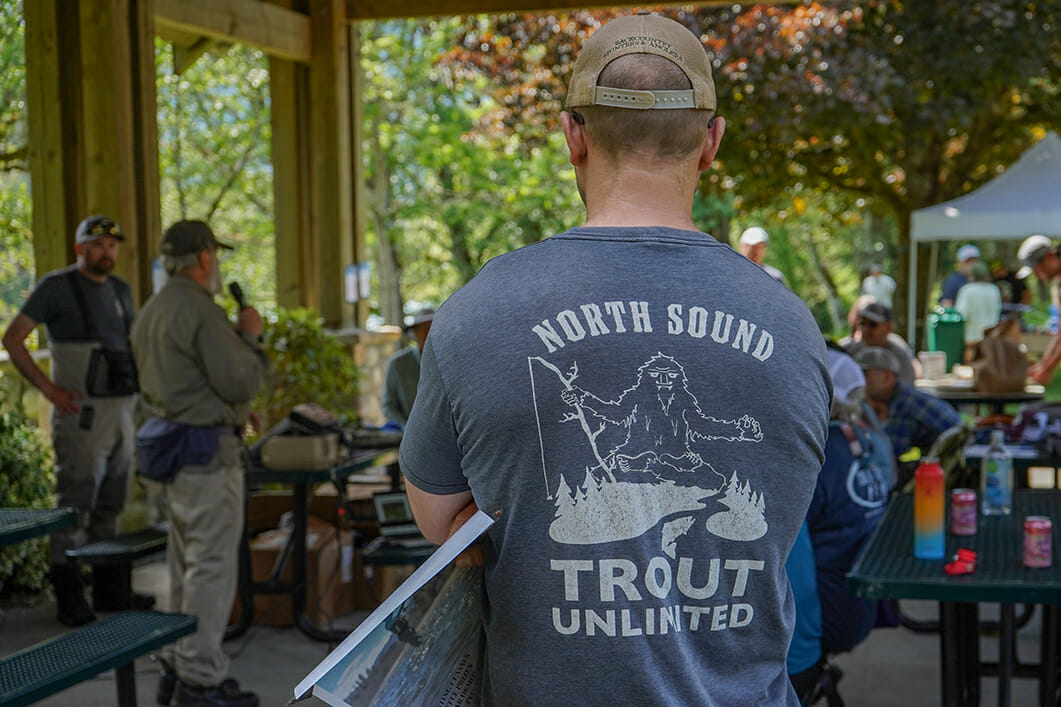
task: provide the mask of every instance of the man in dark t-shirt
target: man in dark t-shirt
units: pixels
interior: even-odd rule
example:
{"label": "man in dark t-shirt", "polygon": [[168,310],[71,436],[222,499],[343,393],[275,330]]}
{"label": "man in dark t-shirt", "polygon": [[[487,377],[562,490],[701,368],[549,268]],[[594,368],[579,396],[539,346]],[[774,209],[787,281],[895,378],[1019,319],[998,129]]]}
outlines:
{"label": "man in dark t-shirt", "polygon": [[716,108],[709,58],[700,39],[678,22],[643,13],[610,20],[587,40],[575,63],[561,123],[587,213],[584,225],[495,258],[438,309],[422,355],[419,387],[399,453],[412,508],[425,537],[440,542],[479,508],[497,519],[484,535],[482,703],[499,705],[614,704],[740,704],[799,705],[786,673],[786,654],[795,622],[794,598],[783,566],[808,508],[823,459],[830,394],[823,340],[805,303],[755,264],[694,226],[690,212],[699,174],[711,165],[726,127]]}
{"label": "man in dark t-shirt", "polygon": [[[57,600],[59,621],[74,627],[95,619],[84,597],[78,568],[66,561],[65,550],[117,535],[118,517],[124,505],[133,451],[133,413],[137,384],[128,339],[135,308],[128,283],[112,275],[120,241],[124,240],[118,225],[105,215],[93,215],[78,225],[75,238],[76,264],[44,275],[2,337],[2,342],[17,370],[52,403],[52,435],[56,456],[57,504],[78,510],[77,526],[51,535],[52,580]],[[116,606],[120,576],[106,567],[95,573],[94,602],[98,610],[129,608]],[[45,325],[50,350],[51,378],[35,363],[24,342],[38,324]],[[135,595],[135,608],[149,608],[155,601],[150,597]]]}

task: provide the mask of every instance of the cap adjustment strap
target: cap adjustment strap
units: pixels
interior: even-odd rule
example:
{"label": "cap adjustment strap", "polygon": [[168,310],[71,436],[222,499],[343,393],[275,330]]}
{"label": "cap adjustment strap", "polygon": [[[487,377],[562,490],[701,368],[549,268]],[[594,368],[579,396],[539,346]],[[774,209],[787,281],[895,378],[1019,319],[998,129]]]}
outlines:
{"label": "cap adjustment strap", "polygon": [[605,87],[595,87],[594,105],[638,109],[676,109],[695,108],[694,91],[689,89],[681,90],[635,90]]}

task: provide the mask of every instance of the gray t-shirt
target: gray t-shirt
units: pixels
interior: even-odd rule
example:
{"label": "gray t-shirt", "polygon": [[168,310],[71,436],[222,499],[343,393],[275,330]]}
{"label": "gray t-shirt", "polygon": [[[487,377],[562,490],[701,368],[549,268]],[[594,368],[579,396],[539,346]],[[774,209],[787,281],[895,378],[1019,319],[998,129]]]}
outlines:
{"label": "gray t-shirt", "polygon": [[[129,349],[128,337],[135,310],[130,288],[124,280],[111,275],[102,284],[83,276],[75,265],[46,274],[39,282],[20,311],[35,321],[44,324],[49,342],[60,343],[98,341],[110,349]],[[93,337],[80,307],[70,279],[70,272],[77,279],[99,336]]]}
{"label": "gray t-shirt", "polygon": [[439,309],[422,356],[420,385],[399,458],[408,482],[432,494],[471,491],[480,509],[500,517],[487,534],[483,617],[487,643],[483,696],[488,704],[799,704],[786,677],[785,660],[795,609],[783,565],[809,505],[823,458],[830,396],[824,341],[807,308],[794,294],[751,262],[703,233],[670,229],[595,229],[582,227],[494,259]]}

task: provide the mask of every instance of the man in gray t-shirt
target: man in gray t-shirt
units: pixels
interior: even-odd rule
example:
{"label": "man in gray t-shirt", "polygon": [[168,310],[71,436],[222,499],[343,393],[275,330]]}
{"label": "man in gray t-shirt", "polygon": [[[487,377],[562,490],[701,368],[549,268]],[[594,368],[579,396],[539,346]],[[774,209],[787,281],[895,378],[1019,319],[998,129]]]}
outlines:
{"label": "man in gray t-shirt", "polygon": [[585,225],[495,259],[438,310],[423,353],[419,389],[399,454],[416,519],[427,538],[441,543],[476,507],[498,518],[486,533],[483,616],[486,641],[482,694],[484,704],[799,704],[786,675],[785,657],[796,617],[784,564],[804,518],[823,459],[830,395],[824,342],[808,310],[795,295],[751,262],[694,227],[690,211],[698,174],[711,164],[726,124],[714,116],[715,95],[707,56],[700,41],[681,25],[652,14],[613,19],[588,40],[575,65],[562,124],[587,214]]}
{"label": "man in gray t-shirt", "polygon": [[[51,535],[52,580],[57,600],[59,622],[76,627],[95,618],[84,597],[78,567],[67,563],[64,551],[85,543],[116,536],[119,516],[125,502],[134,444],[133,414],[136,380],[128,339],[135,308],[128,283],[111,274],[123,236],[117,224],[107,216],[93,215],[80,222],[75,235],[76,265],[45,274],[1,338],[14,366],[52,403],[52,435],[56,456],[57,504],[78,510],[79,522],[75,528]],[[101,568],[95,573],[94,602],[96,609],[112,610],[121,608],[114,603],[120,595],[118,583],[125,580],[113,568]],[[35,363],[24,342],[38,324],[44,324],[50,349],[51,378]],[[135,608],[148,608],[155,602],[150,596],[134,595]],[[113,353],[105,361],[102,352],[104,348]]]}

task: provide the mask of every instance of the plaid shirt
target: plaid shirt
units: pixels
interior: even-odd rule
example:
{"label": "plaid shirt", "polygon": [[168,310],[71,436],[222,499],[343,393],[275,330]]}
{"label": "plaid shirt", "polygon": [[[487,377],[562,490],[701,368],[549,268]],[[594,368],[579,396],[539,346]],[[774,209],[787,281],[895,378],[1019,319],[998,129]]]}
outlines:
{"label": "plaid shirt", "polygon": [[961,418],[957,411],[946,402],[920,391],[905,383],[897,381],[891,402],[885,430],[892,443],[894,454],[898,458],[915,446],[920,448],[923,453],[927,452],[938,436],[951,427],[961,423]]}

